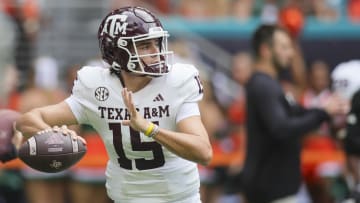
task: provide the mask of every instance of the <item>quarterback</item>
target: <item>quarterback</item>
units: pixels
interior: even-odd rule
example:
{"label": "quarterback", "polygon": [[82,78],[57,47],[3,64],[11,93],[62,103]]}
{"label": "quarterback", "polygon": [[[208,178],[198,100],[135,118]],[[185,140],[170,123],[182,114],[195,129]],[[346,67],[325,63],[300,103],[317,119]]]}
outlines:
{"label": "quarterback", "polygon": [[197,169],[197,163],[208,164],[212,157],[212,151],[207,133],[202,123],[197,102],[202,99],[203,91],[197,70],[193,65],[185,64],[172,64],[172,52],[168,50],[167,44],[168,32],[164,30],[158,18],[146,9],[138,7],[125,7],[110,12],[101,22],[98,32],[99,45],[103,60],[110,66],[106,69],[99,67],[84,67],[79,71],[72,90],[72,95],[64,101],[58,104],[41,108],[35,109],[23,115],[18,121],[16,126],[26,137],[39,131],[60,126],[65,129],[67,125],[82,124],[88,124],[94,127],[100,135],[106,147],[109,158],[106,173],[106,186],[109,197],[117,203],[133,203],[144,202],[151,203],[172,202],[197,203],[201,202],[199,192],[199,177]]}

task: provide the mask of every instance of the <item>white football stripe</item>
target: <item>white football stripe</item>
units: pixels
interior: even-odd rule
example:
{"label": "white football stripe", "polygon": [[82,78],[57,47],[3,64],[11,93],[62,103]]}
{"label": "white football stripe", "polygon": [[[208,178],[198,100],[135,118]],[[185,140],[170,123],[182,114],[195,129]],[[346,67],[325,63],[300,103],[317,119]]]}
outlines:
{"label": "white football stripe", "polygon": [[37,152],[36,145],[36,141],[34,137],[32,137],[28,139],[29,149],[30,152],[28,153],[31,155],[36,156],[36,150]]}
{"label": "white football stripe", "polygon": [[77,153],[79,151],[78,146],[78,144],[77,139],[73,140],[75,139],[71,139],[72,141],[73,153]]}

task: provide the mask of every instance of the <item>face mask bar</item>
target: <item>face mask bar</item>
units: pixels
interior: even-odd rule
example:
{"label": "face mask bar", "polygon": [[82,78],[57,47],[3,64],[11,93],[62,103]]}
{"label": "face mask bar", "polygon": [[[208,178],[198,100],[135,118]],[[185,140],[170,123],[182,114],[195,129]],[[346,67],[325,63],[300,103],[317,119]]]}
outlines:
{"label": "face mask bar", "polygon": [[[155,76],[161,76],[167,74],[171,69],[173,62],[173,52],[168,50],[168,43],[167,38],[168,40],[169,35],[167,31],[163,31],[161,27],[150,28],[149,34],[141,35],[134,37],[127,38],[131,41],[134,48],[134,54],[130,55],[129,63],[127,64],[127,68],[132,72],[144,75]],[[142,41],[153,39],[157,38],[159,39],[159,52],[153,54],[139,55],[137,50],[136,43]],[[141,58],[144,57],[155,57],[153,56],[159,57],[160,61],[156,63],[150,64],[145,64]]]}

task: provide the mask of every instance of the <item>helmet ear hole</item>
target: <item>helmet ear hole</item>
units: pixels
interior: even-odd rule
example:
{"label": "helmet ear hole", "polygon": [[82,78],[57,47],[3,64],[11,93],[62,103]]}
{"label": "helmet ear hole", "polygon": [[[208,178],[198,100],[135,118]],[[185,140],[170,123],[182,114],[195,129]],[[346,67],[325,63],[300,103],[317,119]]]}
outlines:
{"label": "helmet ear hole", "polygon": [[130,70],[135,70],[136,69],[136,65],[133,63],[128,63],[127,68]]}
{"label": "helmet ear hole", "polygon": [[125,47],[129,44],[128,43],[127,41],[122,39],[123,38],[119,38],[117,44],[118,47]]}

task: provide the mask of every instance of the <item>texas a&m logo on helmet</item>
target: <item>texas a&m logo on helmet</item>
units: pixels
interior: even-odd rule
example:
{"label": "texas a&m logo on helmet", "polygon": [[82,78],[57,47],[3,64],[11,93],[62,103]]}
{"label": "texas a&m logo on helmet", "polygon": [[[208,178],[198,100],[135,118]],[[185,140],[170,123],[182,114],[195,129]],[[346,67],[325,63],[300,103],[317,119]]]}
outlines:
{"label": "texas a&m logo on helmet", "polygon": [[[158,18],[148,10],[140,7],[127,7],[123,8],[117,9],[109,13],[102,21],[99,27],[98,34],[99,45],[102,57],[105,62],[110,65],[111,69],[118,74],[121,71],[133,72],[142,76],[144,75],[156,77],[167,74],[172,66],[172,62],[173,52],[168,51],[168,40],[169,34],[163,27]],[[158,44],[159,50],[157,53],[145,54],[140,55],[136,44],[140,44],[148,40],[155,40]],[[157,57],[159,60],[150,64],[146,64],[142,59],[146,57]]]}

